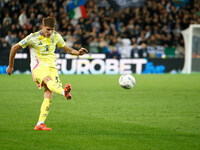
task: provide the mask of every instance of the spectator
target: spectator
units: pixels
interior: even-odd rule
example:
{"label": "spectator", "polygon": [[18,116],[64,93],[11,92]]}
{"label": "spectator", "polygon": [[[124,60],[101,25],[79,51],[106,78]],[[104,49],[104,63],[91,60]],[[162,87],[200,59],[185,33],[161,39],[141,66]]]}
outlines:
{"label": "spectator", "polygon": [[[20,9],[20,5],[19,1],[10,1],[8,5],[9,11],[11,14],[9,15],[13,16],[14,14],[15,13],[19,11]],[[13,22],[12,21],[12,23],[13,23]]]}
{"label": "spectator", "polygon": [[96,32],[99,33],[101,28],[99,21],[99,18],[97,17],[96,16],[94,22],[92,22],[92,28],[95,28]]}
{"label": "spectator", "polygon": [[132,46],[131,45],[131,40],[127,38],[123,38],[121,41],[121,45],[122,44],[119,49],[120,55],[121,53],[121,58],[129,58],[132,56],[130,55],[131,53]]}
{"label": "spectator", "polygon": [[66,45],[67,45],[71,47],[72,47],[75,41],[74,37],[72,35],[71,31],[68,31],[66,37],[65,35]]}
{"label": "spectator", "polygon": [[147,51],[147,46],[144,42],[143,44],[142,42],[141,47],[138,51],[138,54],[139,58],[149,57],[149,55]]}
{"label": "spectator", "polygon": [[120,54],[118,50],[117,51],[117,47],[113,47],[111,53],[110,52],[110,57],[114,59],[119,59],[120,58]]}
{"label": "spectator", "polygon": [[10,50],[10,46],[8,42],[7,43],[4,37],[2,37],[0,43],[0,53],[9,54]]}
{"label": "spectator", "polygon": [[131,58],[138,58],[139,57],[138,54],[138,47],[137,43],[134,43],[133,48],[131,50]]}
{"label": "spectator", "polygon": [[174,28],[172,32],[173,32],[174,35],[180,35],[181,33],[181,29],[179,24],[177,23],[176,23]]}
{"label": "spectator", "polygon": [[5,26],[3,28],[3,36],[5,37],[7,35],[8,31],[12,30],[11,29],[11,25],[9,21],[8,20],[5,22]]}
{"label": "spectator", "polygon": [[10,18],[8,11],[5,15],[4,19],[3,20],[3,26],[5,26],[7,21],[8,21],[10,25],[12,22],[11,16]]}
{"label": "spectator", "polygon": [[36,24],[35,14],[33,13],[31,13],[30,17],[29,22],[31,26],[35,26]]}
{"label": "spectator", "polygon": [[33,25],[32,27],[32,23],[31,25],[29,19],[27,19],[25,24],[23,25],[23,29],[28,31],[28,33],[31,33],[32,29]]}
{"label": "spectator", "polygon": [[12,18],[12,23],[16,25],[20,23],[19,22],[18,14],[19,13],[15,12]]}
{"label": "spectator", "polygon": [[17,33],[14,33],[11,41],[11,46],[13,46],[17,43],[19,42],[19,38],[17,37]]}
{"label": "spectator", "polygon": [[13,37],[13,36],[11,32],[12,31],[8,31],[8,33],[5,38],[5,40],[11,47],[12,43],[11,45]]}
{"label": "spectator", "polygon": [[99,44],[100,52],[106,53],[108,52],[104,51],[104,48],[108,47],[108,45],[107,40],[106,42],[104,38],[100,38]]}
{"label": "spectator", "polygon": [[92,37],[91,40],[91,42],[89,44],[89,52],[92,53],[99,53],[99,46],[98,39],[96,37]]}
{"label": "spectator", "polygon": [[22,8],[21,13],[19,17],[19,23],[22,28],[24,24],[25,24],[27,20],[27,18],[25,10],[24,11]]}

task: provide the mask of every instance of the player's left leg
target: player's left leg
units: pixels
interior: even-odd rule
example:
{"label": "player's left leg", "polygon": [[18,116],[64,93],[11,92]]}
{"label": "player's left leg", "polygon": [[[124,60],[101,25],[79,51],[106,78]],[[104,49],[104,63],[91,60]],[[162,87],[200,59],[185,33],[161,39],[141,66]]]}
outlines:
{"label": "player's left leg", "polygon": [[44,96],[44,100],[41,106],[41,109],[39,119],[37,124],[34,129],[37,130],[53,130],[50,128],[46,127],[46,125],[44,123],[48,115],[51,103],[53,92],[52,92],[45,86]]}

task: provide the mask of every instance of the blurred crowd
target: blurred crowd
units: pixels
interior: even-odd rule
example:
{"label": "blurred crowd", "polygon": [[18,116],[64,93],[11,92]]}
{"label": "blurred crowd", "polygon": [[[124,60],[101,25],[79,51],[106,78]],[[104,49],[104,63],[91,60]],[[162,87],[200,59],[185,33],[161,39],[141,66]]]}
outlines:
{"label": "blurred crowd", "polygon": [[[72,0],[1,0],[0,3],[0,39],[1,37],[0,46],[0,52],[9,52],[11,46],[15,44],[32,32],[35,32],[41,29],[42,18],[49,16],[55,17],[57,20],[57,30],[63,37],[66,41],[67,45],[77,49],[84,47],[88,49],[90,53],[104,53],[111,58],[144,58],[142,57],[159,58],[168,56],[171,57],[184,57],[184,42],[180,31],[188,28],[190,24],[200,24],[200,1],[196,0],[192,0],[187,4],[181,7],[175,7],[170,0],[146,0],[144,7],[130,7],[117,11],[116,11],[111,7],[98,7],[97,0],[87,0],[85,5],[88,17],[85,19],[81,18],[75,19],[70,18],[67,6]],[[64,52],[58,49],[57,48],[56,53],[62,53]]]}

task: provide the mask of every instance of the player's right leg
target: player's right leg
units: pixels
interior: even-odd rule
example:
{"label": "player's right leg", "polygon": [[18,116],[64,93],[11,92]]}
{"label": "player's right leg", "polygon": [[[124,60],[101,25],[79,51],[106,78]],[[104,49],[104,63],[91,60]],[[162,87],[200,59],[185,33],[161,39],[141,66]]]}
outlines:
{"label": "player's right leg", "polygon": [[61,85],[54,80],[51,80],[53,79],[49,76],[48,76],[44,78],[43,82],[50,90],[51,91],[64,96],[69,100],[71,99],[71,93],[70,93],[72,88],[71,87],[71,86],[68,82],[68,85],[67,83],[64,90]]}
{"label": "player's right leg", "polygon": [[51,91],[64,96],[69,100],[71,99],[71,95],[70,90],[71,92],[71,86],[70,84],[66,84],[65,89],[62,88],[62,85],[59,78],[57,69],[53,68],[55,69],[50,68],[52,69],[46,68],[40,68],[42,69],[37,69],[33,70],[33,76],[34,80],[38,83],[39,87],[45,86],[46,85],[50,91]]}
{"label": "player's right leg", "polygon": [[51,92],[45,85],[44,97],[43,104],[42,102],[40,113],[38,122],[34,129],[37,130],[53,130],[50,128],[46,127],[46,125],[44,123],[49,113],[49,111],[51,103],[53,92]]}
{"label": "player's right leg", "polygon": [[72,90],[71,83],[70,85],[69,83],[65,85],[65,90],[64,88],[65,93],[65,97],[69,100],[71,99],[71,95],[70,91]]}
{"label": "player's right leg", "polygon": [[[50,76],[52,79],[53,80],[62,87],[62,85],[61,81],[59,77],[58,70],[56,68],[52,68],[52,67],[48,70],[50,70]],[[62,91],[62,95],[64,95],[69,101],[71,98],[71,93],[70,93],[72,88],[71,85],[72,84],[67,83],[69,84],[66,84],[63,93]]]}

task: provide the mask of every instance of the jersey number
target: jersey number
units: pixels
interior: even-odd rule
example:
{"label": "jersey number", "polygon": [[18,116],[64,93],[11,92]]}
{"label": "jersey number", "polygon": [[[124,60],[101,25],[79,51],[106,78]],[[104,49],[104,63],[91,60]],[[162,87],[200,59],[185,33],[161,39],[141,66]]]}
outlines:
{"label": "jersey number", "polygon": [[49,46],[47,44],[46,46],[46,51],[50,50],[49,49]]}

